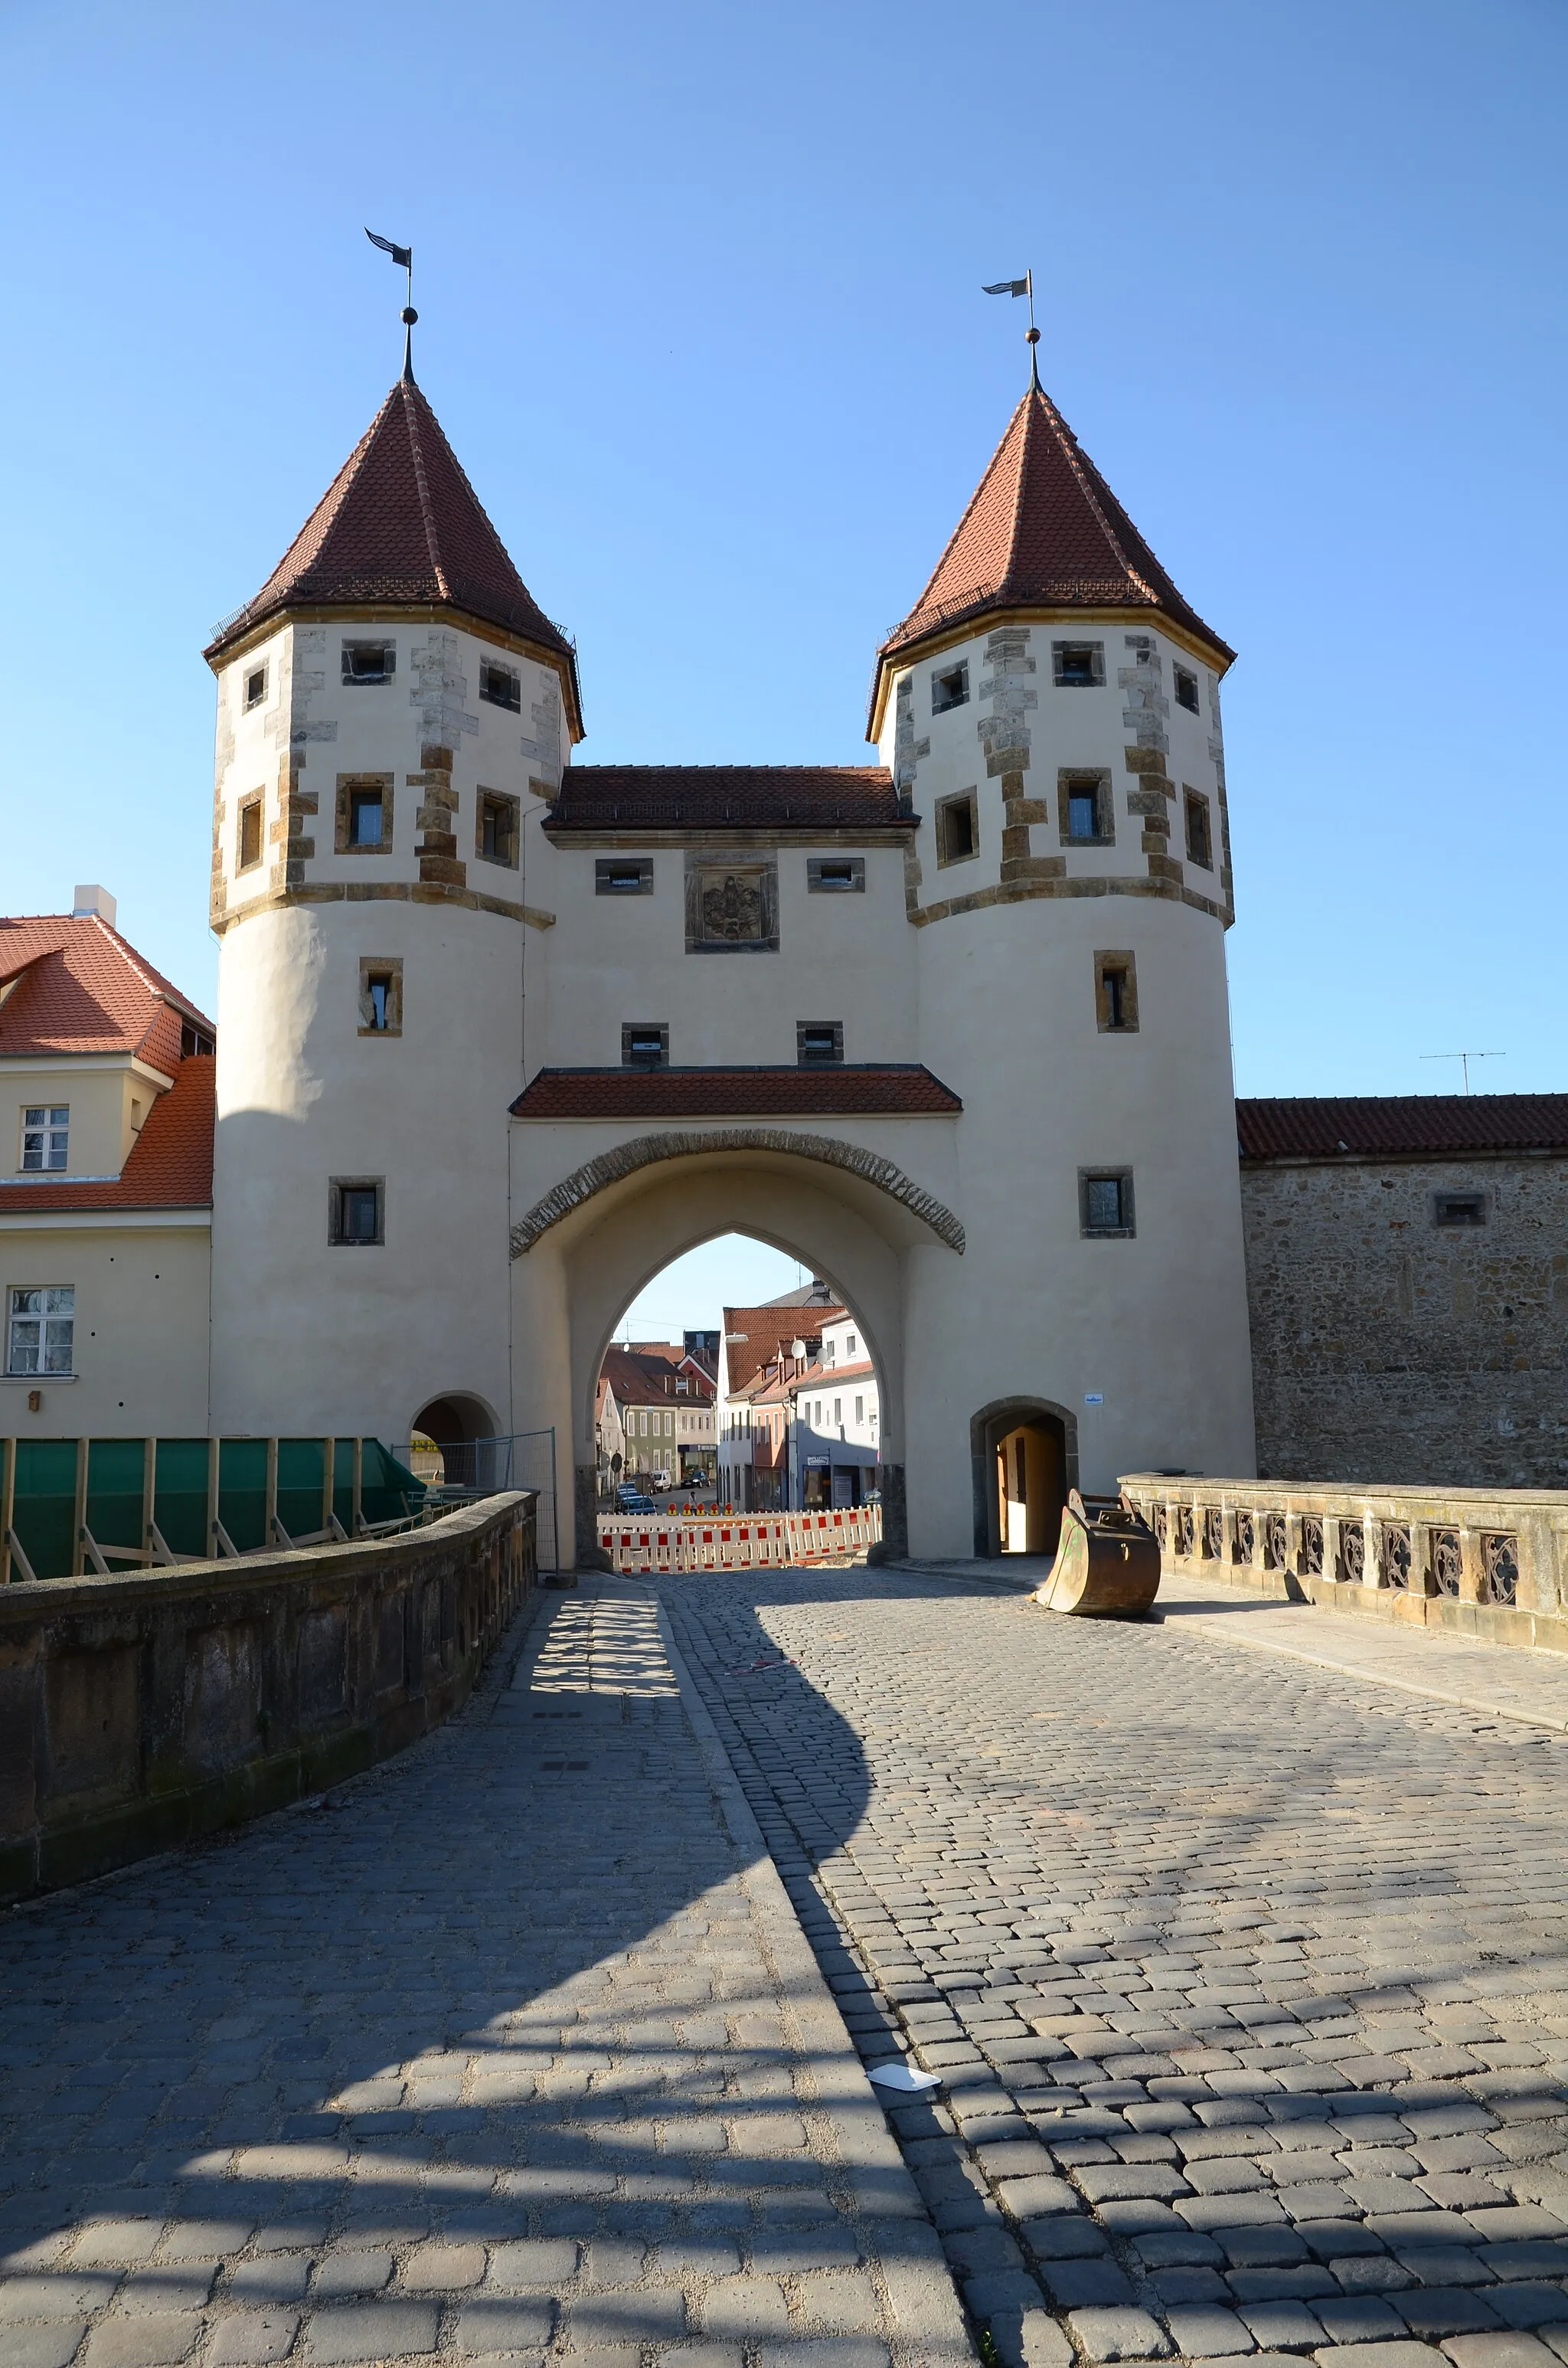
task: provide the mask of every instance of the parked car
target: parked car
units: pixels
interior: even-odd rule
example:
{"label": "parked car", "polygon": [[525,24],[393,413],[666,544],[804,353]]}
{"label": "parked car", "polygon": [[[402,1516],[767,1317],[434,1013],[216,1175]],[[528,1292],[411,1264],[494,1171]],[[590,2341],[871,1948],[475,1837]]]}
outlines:
{"label": "parked car", "polygon": [[655,1469],[651,1475],[651,1487],[654,1493],[666,1493],[671,1486],[670,1474],[663,1470]]}
{"label": "parked car", "polygon": [[653,1497],[639,1487],[629,1484],[622,1484],[617,1489],[618,1508],[623,1513],[635,1514],[652,1514],[657,1509]]}

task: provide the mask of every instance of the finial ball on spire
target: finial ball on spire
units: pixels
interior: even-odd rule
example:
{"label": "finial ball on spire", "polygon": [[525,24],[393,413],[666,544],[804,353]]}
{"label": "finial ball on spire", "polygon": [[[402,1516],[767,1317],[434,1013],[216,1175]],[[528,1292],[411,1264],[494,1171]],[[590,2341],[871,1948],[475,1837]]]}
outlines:
{"label": "finial ball on spire", "polygon": [[416,311],[410,305],[403,308],[400,316],[402,323],[406,326],[411,326],[416,324],[419,317]]}
{"label": "finial ball on spire", "polygon": [[1037,327],[1031,326],[1026,333],[1026,341],[1032,346],[1036,345],[1040,342],[1040,333]]}

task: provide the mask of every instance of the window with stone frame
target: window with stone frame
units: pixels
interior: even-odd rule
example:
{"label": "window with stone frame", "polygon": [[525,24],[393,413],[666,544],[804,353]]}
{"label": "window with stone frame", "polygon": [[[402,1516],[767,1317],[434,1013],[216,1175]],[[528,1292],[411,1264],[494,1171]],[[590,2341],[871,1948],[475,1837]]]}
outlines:
{"label": "window with stone frame", "polygon": [[1080,1221],[1084,1237],[1131,1237],[1134,1233],[1132,1174],[1129,1168],[1080,1169],[1079,1174]]}
{"label": "window with stone frame", "polygon": [[257,792],[243,800],[238,810],[235,868],[237,872],[254,868],[261,862],[264,850],[264,802],[262,793]]}
{"label": "window with stone frame", "polygon": [[366,956],[359,959],[358,1031],[360,1035],[396,1036],[402,1033],[403,1012],[403,968],[402,958]]}
{"label": "window with stone frame", "polygon": [[622,1023],[621,1039],[622,1065],[631,1068],[653,1070],[667,1067],[669,1064],[669,1030],[667,1023]]}
{"label": "window with stone frame", "polygon": [[653,892],[653,863],[650,856],[596,858],[595,886],[596,895],[651,895]]}
{"label": "window with stone frame", "polygon": [[266,699],[267,684],[267,666],[265,661],[259,666],[248,671],[244,677],[244,705],[247,712],[263,704]]}
{"label": "window with stone frame", "polygon": [[1200,713],[1200,705],[1198,677],[1191,670],[1175,663],[1173,668],[1176,700],[1178,705],[1195,714]]}
{"label": "window with stone frame", "polygon": [[807,860],[807,885],[809,894],[820,894],[864,893],[866,877],[864,856],[809,857]]}
{"label": "window with stone frame", "polygon": [[941,868],[978,858],[980,844],[977,791],[972,790],[937,802],[934,815],[937,866]]}
{"label": "window with stone frame", "polygon": [[933,670],[930,679],[932,715],[938,715],[968,702],[970,696],[969,668],[967,660]]}
{"label": "window with stone frame", "polygon": [[1095,687],[1105,683],[1104,644],[1100,642],[1080,641],[1057,641],[1052,643],[1052,671],[1054,683],[1060,687]]}
{"label": "window with stone frame", "polygon": [[726,861],[724,858],[693,851],[686,859],[686,922],[687,952],[776,951],[779,949],[777,863],[771,859]]}
{"label": "window with stone frame", "polygon": [[481,788],[477,792],[475,849],[477,859],[513,869],[518,868],[520,801],[515,796]]}
{"label": "window with stone frame", "polygon": [[69,1376],[74,1371],[74,1286],[13,1286],[8,1292],[6,1372],[17,1376]]}
{"label": "window with stone frame", "polygon": [[844,1057],[843,1022],[797,1022],[797,1060],[800,1067],[820,1067],[841,1064]]}
{"label": "window with stone frame", "polygon": [[1137,1033],[1139,1026],[1135,958],[1131,950],[1107,950],[1095,952],[1096,1006],[1097,1029],[1102,1033]]}
{"label": "window with stone frame", "polygon": [[379,1178],[333,1178],[329,1184],[329,1243],[333,1246],[383,1246],[385,1235],[385,1180]]}
{"label": "window with stone frame", "polygon": [[1207,797],[1189,789],[1184,789],[1187,858],[1193,863],[1210,870],[1213,862],[1210,802]]}
{"label": "window with stone frame", "polygon": [[1487,1221],[1487,1196],[1483,1190],[1437,1190],[1432,1193],[1429,1203],[1431,1222],[1437,1228],[1471,1228],[1484,1225]]}
{"label": "window with stone frame", "polygon": [[374,686],[390,682],[395,676],[395,643],[388,639],[357,640],[342,642],[342,681],[347,686]]}
{"label": "window with stone frame", "polygon": [[335,848],[338,854],[369,855],[392,853],[393,835],[393,780],[391,774],[337,776],[335,823]]}
{"label": "window with stone frame", "polygon": [[512,712],[521,712],[521,682],[519,670],[498,660],[481,658],[479,673],[479,696],[482,701],[495,705]]}
{"label": "window with stone frame", "polygon": [[1062,768],[1058,776],[1061,844],[1065,845],[1112,845],[1115,836],[1110,774],[1105,770]]}

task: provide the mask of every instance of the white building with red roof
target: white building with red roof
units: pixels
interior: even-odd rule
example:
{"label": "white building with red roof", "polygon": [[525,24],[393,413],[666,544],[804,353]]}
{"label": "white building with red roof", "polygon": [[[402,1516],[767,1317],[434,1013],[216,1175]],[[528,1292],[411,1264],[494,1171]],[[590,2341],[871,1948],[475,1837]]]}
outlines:
{"label": "white building with red roof", "polygon": [[0,919],[0,1321],[5,1322],[0,1433],[26,1437],[206,1432],[208,1421],[208,1350],[215,1072],[213,1023],[118,932],[114,900],[101,887],[79,887],[70,914]]}

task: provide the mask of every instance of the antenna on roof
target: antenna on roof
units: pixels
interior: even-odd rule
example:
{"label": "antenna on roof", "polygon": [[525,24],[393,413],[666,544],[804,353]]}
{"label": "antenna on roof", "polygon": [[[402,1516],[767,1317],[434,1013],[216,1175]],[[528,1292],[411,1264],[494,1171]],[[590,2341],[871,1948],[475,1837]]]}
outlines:
{"label": "antenna on roof", "polygon": [[1472,1059],[1479,1061],[1488,1058],[1507,1057],[1506,1053],[1491,1052],[1462,1051],[1439,1054],[1417,1056],[1424,1060],[1458,1060],[1462,1064],[1463,1091],[1467,1097],[1470,1092],[1468,1068],[1469,1061]]}
{"label": "antenna on roof", "polygon": [[1014,298],[1028,297],[1029,311],[1029,326],[1026,334],[1026,341],[1029,347],[1032,390],[1042,392],[1039,376],[1037,356],[1040,333],[1033,318],[1032,267],[1023,278],[983,286],[983,292],[991,295],[1005,295]]}
{"label": "antenna on roof", "polygon": [[387,253],[398,267],[404,268],[407,274],[406,302],[400,317],[405,328],[405,345],[403,375],[404,381],[413,382],[412,359],[412,327],[419,318],[412,304],[412,249],[398,245],[367,229],[365,233],[373,245]]}

